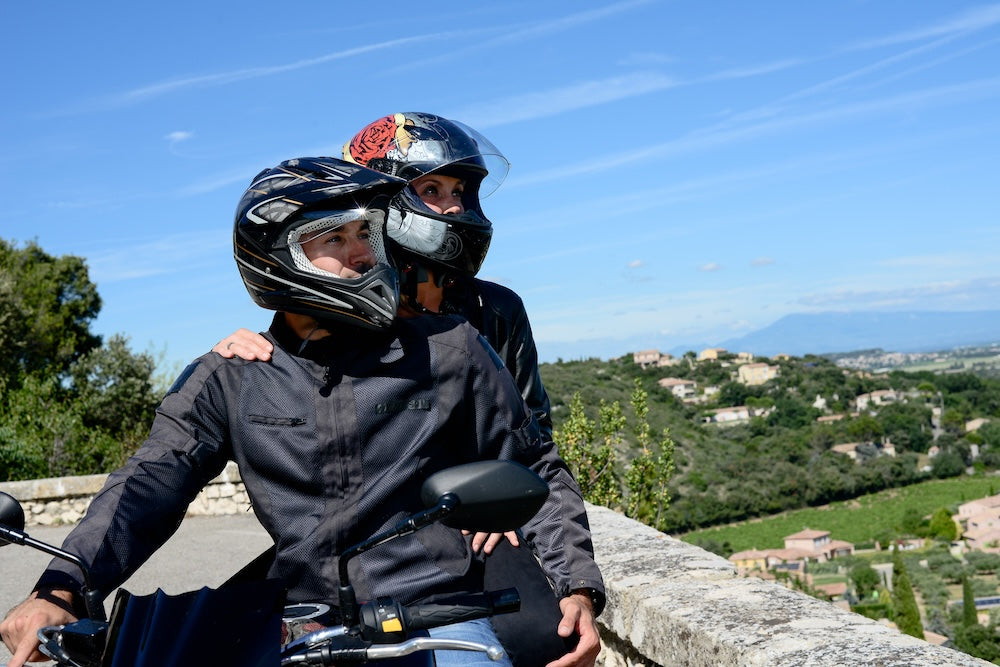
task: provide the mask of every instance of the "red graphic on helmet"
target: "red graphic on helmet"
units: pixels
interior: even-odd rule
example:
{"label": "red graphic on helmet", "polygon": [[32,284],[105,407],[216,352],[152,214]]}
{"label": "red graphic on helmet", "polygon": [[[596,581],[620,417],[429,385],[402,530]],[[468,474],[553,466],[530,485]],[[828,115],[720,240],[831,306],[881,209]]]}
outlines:
{"label": "red graphic on helmet", "polygon": [[413,126],[413,122],[406,119],[402,113],[396,113],[379,119],[371,123],[354,136],[344,147],[343,156],[345,160],[367,166],[371,159],[384,158],[393,150],[405,156],[412,142],[412,138],[407,128]]}

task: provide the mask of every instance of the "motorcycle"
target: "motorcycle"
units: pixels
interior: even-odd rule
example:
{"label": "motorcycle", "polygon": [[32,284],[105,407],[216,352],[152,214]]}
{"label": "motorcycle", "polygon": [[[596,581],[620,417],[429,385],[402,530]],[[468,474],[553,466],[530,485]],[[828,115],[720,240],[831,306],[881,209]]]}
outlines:
{"label": "motorcycle", "polygon": [[315,666],[345,665],[394,660],[392,664],[433,665],[434,650],[476,651],[498,661],[503,655],[503,648],[464,640],[431,638],[426,629],[517,611],[521,604],[516,588],[455,597],[424,604],[403,605],[390,596],[359,603],[348,575],[348,563],[356,556],[438,522],[455,529],[484,532],[503,532],[519,528],[534,516],[548,496],[548,485],[530,469],[510,461],[481,461],[444,469],[428,477],[420,488],[424,508],[388,530],[347,549],[339,556],[339,622],[326,626],[322,620],[332,609],[327,603],[285,604],[284,592],[275,580],[243,581],[238,577],[217,588],[172,595],[160,591],[140,597],[119,589],[109,620],[104,611],[102,592],[93,587],[88,567],[78,556],[30,537],[24,530],[24,513],[18,501],[0,492],[0,546],[9,543],[28,546],[75,564],[84,575],[82,595],[88,616],[67,625],[45,627],[38,632],[41,651],[61,667],[151,667],[155,665],[280,665]]}

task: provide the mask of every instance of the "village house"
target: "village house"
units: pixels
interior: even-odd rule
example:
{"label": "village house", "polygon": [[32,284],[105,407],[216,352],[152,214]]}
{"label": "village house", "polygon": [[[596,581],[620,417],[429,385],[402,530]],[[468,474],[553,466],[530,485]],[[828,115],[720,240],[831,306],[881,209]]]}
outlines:
{"label": "village house", "polygon": [[1000,517],[1000,494],[997,494],[969,501],[958,506],[958,516],[960,520],[967,520],[977,515],[984,513],[995,513]]}
{"label": "village house", "polygon": [[740,383],[750,386],[760,385],[778,376],[778,367],[769,365],[765,363],[751,363],[739,366],[737,376]]}
{"label": "village house", "polygon": [[854,551],[853,544],[840,540],[832,540],[829,531],[807,529],[784,538],[786,549],[797,549],[809,554],[806,559],[820,562],[824,562],[840,556],[852,555]]}
{"label": "village house", "polygon": [[658,379],[658,386],[669,389],[674,396],[682,400],[694,396],[696,392],[696,383],[692,380],[671,377]]}
{"label": "village house", "polygon": [[708,410],[706,415],[703,419],[704,423],[729,424],[750,420],[751,415],[750,409],[746,406],[733,406]]}
{"label": "village house", "polygon": [[834,414],[830,415],[823,415],[816,418],[816,422],[821,424],[824,423],[829,423],[841,420],[845,418],[845,414]]}
{"label": "village house", "polygon": [[1000,552],[1000,495],[993,495],[964,503],[959,506],[956,517],[962,530],[962,536],[967,548],[994,553]]}
{"label": "village house", "polygon": [[855,398],[857,410],[860,412],[874,407],[896,402],[899,399],[897,393],[893,390],[880,390],[860,395]]}
{"label": "village house", "polygon": [[980,427],[989,422],[989,419],[985,418],[977,418],[969,421],[965,423],[964,429],[966,433],[977,431]]}
{"label": "village house", "polygon": [[896,451],[894,446],[888,439],[880,443],[866,443],[858,442],[838,444],[831,447],[831,451],[846,455],[854,461],[858,462],[860,458],[858,451],[859,446],[866,444],[871,444],[874,448],[877,456],[885,456],[896,457]]}
{"label": "village house", "polygon": [[657,350],[646,350],[633,353],[633,362],[644,369],[652,366],[659,367],[663,367],[673,365],[681,361],[668,353],[662,353]]}
{"label": "village house", "polygon": [[854,551],[854,544],[840,540],[831,540],[829,531],[807,529],[784,538],[784,549],[747,550],[732,554],[728,560],[733,563],[741,574],[752,572],[775,571],[783,571],[791,574],[804,573],[806,562],[824,562],[837,557],[852,555]]}
{"label": "village house", "polygon": [[717,360],[722,356],[726,354],[727,350],[723,348],[706,348],[700,352],[697,358],[699,361],[712,360]]}
{"label": "village house", "polygon": [[646,350],[633,353],[633,362],[637,365],[644,369],[652,365],[657,365],[661,354],[658,350]]}

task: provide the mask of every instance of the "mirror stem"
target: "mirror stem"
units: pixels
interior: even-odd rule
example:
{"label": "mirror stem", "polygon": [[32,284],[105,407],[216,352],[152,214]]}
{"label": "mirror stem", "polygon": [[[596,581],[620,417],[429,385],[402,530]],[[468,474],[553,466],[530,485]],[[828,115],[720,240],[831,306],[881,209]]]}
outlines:
{"label": "mirror stem", "polygon": [[11,543],[31,547],[48,554],[74,564],[81,570],[84,580],[84,586],[81,592],[89,618],[98,621],[106,621],[104,608],[98,591],[93,588],[88,568],[78,556],[62,550],[32,538],[27,533],[0,525],[0,538]]}
{"label": "mirror stem", "polygon": [[449,493],[440,497],[437,504],[431,508],[410,516],[393,529],[377,535],[346,550],[339,558],[338,569],[340,584],[338,591],[343,625],[349,629],[358,623],[359,608],[353,587],[349,582],[348,569],[348,562],[358,555],[395,538],[410,534],[447,516],[459,505],[459,498],[454,494]]}

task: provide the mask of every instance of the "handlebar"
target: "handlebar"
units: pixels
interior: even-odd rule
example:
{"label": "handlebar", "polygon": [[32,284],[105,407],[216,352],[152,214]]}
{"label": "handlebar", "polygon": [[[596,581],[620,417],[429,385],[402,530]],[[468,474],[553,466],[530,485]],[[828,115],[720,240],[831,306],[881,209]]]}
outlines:
{"label": "handlebar", "polygon": [[520,607],[520,598],[516,588],[498,590],[449,598],[446,602],[430,603],[406,606],[400,605],[390,598],[380,598],[361,607],[360,621],[362,637],[373,642],[398,641],[406,637],[408,631],[421,630],[518,611]]}
{"label": "handlebar", "polygon": [[342,626],[322,629],[300,637],[287,645],[282,652],[281,665],[329,665],[379,660],[408,655],[417,651],[436,650],[460,650],[486,653],[491,660],[499,660],[504,654],[502,648],[463,640],[437,639],[426,637],[408,637],[411,632],[518,611],[520,607],[520,597],[515,587],[503,590],[458,596],[440,602],[403,606],[391,598],[379,598],[361,606],[359,621],[360,625],[353,633]]}
{"label": "handlebar", "polygon": [[372,646],[368,648],[334,648],[328,645],[281,659],[281,665],[335,665],[343,663],[360,663],[402,657],[420,651],[449,650],[458,650],[484,653],[493,661],[501,660],[505,652],[498,646],[492,646],[464,640],[452,639],[436,639],[428,637],[416,637],[397,644]]}

